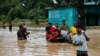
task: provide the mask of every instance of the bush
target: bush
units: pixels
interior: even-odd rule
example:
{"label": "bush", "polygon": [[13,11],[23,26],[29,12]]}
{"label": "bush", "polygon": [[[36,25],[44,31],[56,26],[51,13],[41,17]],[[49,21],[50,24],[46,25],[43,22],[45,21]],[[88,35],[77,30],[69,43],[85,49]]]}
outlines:
{"label": "bush", "polygon": [[0,17],[0,21],[5,22],[8,20],[6,18],[5,15],[1,15]]}

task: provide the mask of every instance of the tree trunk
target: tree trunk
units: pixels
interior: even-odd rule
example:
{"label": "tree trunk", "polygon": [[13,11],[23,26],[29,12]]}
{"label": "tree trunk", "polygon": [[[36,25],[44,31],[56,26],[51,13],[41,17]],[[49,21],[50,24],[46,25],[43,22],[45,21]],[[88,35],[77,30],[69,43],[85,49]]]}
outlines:
{"label": "tree trunk", "polygon": [[84,4],[84,0],[79,0],[78,5],[78,15],[79,13],[78,22],[79,24],[83,30],[86,30],[85,21],[85,17]]}

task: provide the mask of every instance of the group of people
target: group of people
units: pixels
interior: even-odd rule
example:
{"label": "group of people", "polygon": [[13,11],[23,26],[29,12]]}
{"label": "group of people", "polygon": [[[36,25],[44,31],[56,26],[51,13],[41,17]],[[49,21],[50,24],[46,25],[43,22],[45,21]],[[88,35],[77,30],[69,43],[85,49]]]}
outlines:
{"label": "group of people", "polygon": [[[12,22],[9,22],[9,30],[11,33],[12,29]],[[3,27],[2,25],[3,29],[6,29],[7,26],[5,22],[3,22]]]}
{"label": "group of people", "polygon": [[[74,45],[75,46],[76,46],[77,55],[75,56],[88,56],[88,52],[87,54],[88,50],[87,45],[87,41],[89,41],[89,39],[86,33],[80,26],[77,22],[74,22],[73,26],[69,29],[68,25],[67,25],[65,20],[62,20],[62,24],[60,28],[59,27],[58,23],[55,23],[55,25],[52,25],[52,23],[48,23],[48,24],[45,29],[46,33],[46,40],[52,42],[57,42],[57,41],[61,42],[65,42],[66,41]],[[17,34],[18,40],[26,40],[28,36],[28,35],[31,33],[27,32],[27,27],[25,23],[21,24],[19,27],[19,31],[18,29]],[[12,26],[11,21],[9,25],[9,30],[12,31]],[[6,28],[6,24],[4,22],[3,24],[3,28],[5,29]]]}
{"label": "group of people", "polygon": [[89,39],[86,33],[77,22],[74,22],[73,26],[69,29],[68,25],[67,25],[65,20],[62,20],[62,25],[59,29],[58,26],[54,25],[53,27],[52,23],[48,23],[48,26],[46,28],[46,37],[47,41],[52,41],[50,42],[55,41],[59,41],[59,39],[63,39],[64,42],[64,38],[66,40],[68,40],[68,42],[74,45],[75,46],[76,46],[77,55],[75,56],[88,56],[88,52],[87,54],[88,50],[87,45],[87,41],[89,41]]}
{"label": "group of people", "polygon": [[48,24],[45,29],[46,31],[46,40],[48,41],[55,42],[59,41],[60,42],[65,42],[69,40],[66,38],[70,37],[67,35],[69,29],[68,25],[67,25],[65,20],[62,20],[62,25],[60,29],[58,23],[54,24],[56,25],[52,25],[52,23],[48,23]]}
{"label": "group of people", "polygon": [[27,32],[27,27],[25,23],[24,23],[20,25],[19,28],[19,29],[17,33],[18,40],[26,40],[28,36],[28,35],[31,33]]}
{"label": "group of people", "polygon": [[[17,36],[18,40],[26,40],[28,36],[28,35],[31,33],[27,32],[27,27],[25,23],[24,23],[19,26],[19,30],[17,32]],[[13,26],[11,21],[10,23],[9,21],[9,29],[10,33],[12,30],[12,26]],[[3,22],[3,29],[6,29],[7,26],[5,22]]]}

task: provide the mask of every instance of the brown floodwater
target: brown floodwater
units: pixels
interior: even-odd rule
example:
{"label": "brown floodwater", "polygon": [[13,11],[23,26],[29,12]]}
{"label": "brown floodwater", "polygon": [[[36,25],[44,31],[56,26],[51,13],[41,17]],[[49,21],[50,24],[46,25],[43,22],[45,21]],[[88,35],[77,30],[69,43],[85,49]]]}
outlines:
{"label": "brown floodwater", "polygon": [[[17,32],[18,31],[14,30],[11,32],[8,31],[8,29],[0,29],[0,56],[76,56],[75,46],[72,45],[67,43],[51,43],[46,41],[45,36],[45,31],[30,31],[30,34],[27,40],[17,40],[17,35],[16,37]],[[89,53],[88,51],[89,55],[90,56],[100,56],[100,30],[87,30],[88,36],[89,34],[90,41],[88,43]]]}

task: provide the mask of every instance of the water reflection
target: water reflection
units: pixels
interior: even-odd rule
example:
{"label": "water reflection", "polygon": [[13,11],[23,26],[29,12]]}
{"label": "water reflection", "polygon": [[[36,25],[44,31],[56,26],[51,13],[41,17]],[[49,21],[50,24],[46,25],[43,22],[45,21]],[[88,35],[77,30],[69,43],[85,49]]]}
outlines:
{"label": "water reflection", "polygon": [[27,40],[18,40],[18,44],[17,42],[18,48],[18,52],[20,56],[23,55],[24,52],[26,48],[25,44],[27,43]]}
{"label": "water reflection", "polygon": [[48,43],[50,45],[47,45],[48,52],[50,56],[55,56],[59,53],[57,52],[60,51],[61,46],[59,45],[56,44],[58,43],[50,43],[52,44]]}
{"label": "water reflection", "polygon": [[[17,32],[16,34],[17,31],[16,30],[11,32],[10,33],[8,29],[0,29],[0,56],[76,56],[75,50],[76,50],[74,46],[73,48],[73,45],[65,43],[50,43],[46,42],[45,37],[45,32],[43,31],[31,31],[30,33],[30,37],[26,40],[17,40],[17,34],[16,36]],[[95,56],[100,56],[100,43],[99,45],[100,41],[100,30],[89,30],[86,32],[88,32],[90,39],[89,44],[88,42],[89,52],[89,56],[93,56],[97,55]]]}

